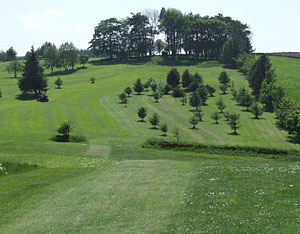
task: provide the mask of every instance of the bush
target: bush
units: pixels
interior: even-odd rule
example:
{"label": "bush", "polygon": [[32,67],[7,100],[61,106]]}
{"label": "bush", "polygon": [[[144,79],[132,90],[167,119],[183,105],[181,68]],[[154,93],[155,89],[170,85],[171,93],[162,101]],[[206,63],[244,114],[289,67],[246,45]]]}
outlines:
{"label": "bush", "polygon": [[173,88],[172,96],[176,98],[179,97],[183,97],[184,95],[184,90],[183,89],[179,87],[174,87],[176,88]]}

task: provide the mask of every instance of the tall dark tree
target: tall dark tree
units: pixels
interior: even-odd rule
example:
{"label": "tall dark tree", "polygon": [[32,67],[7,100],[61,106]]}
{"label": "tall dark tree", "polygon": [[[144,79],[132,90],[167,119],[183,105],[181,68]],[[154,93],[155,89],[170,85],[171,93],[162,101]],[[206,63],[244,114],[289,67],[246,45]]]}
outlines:
{"label": "tall dark tree", "polygon": [[254,64],[249,74],[248,81],[249,81],[249,85],[252,89],[255,96],[258,97],[260,92],[263,81],[265,80],[269,83],[273,80],[275,75],[273,70],[271,70],[271,66],[272,66],[268,57],[264,54],[259,57],[259,58]]}
{"label": "tall dark tree", "polygon": [[236,57],[234,43],[232,38],[228,38],[223,47],[222,55],[221,59],[223,63],[227,66],[234,66],[235,64],[235,55]]}
{"label": "tall dark tree", "polygon": [[220,84],[224,84],[228,86],[230,82],[230,78],[226,72],[227,71],[222,71],[219,76],[218,78],[220,83]]}
{"label": "tall dark tree", "polygon": [[6,51],[5,55],[6,53],[6,60],[9,61],[16,60],[16,57],[17,53],[13,47],[11,47]]}
{"label": "tall dark tree", "polygon": [[151,30],[148,17],[139,13],[135,14],[131,12],[131,17],[128,18],[128,23],[130,30],[130,46],[132,53],[139,57],[143,57],[147,56],[147,52],[149,47],[151,48],[152,42],[151,34]]}
{"label": "tall dark tree", "polygon": [[25,94],[34,91],[35,94],[44,90],[47,86],[47,79],[44,77],[43,70],[42,66],[40,66],[37,56],[36,52],[35,52],[33,47],[32,47],[30,52],[29,52],[27,60],[25,61],[25,65],[22,78],[20,78],[18,83],[20,90]]}
{"label": "tall dark tree", "polygon": [[134,91],[138,93],[139,95],[144,89],[144,85],[142,83],[140,78],[138,78],[134,84],[134,88],[133,86]]}
{"label": "tall dark tree", "polygon": [[180,75],[176,68],[172,68],[168,74],[167,77],[167,83],[173,87],[174,87],[178,85],[179,85],[180,79]]}
{"label": "tall dark tree", "polygon": [[181,47],[184,28],[184,23],[183,14],[179,10],[172,8],[168,9],[162,8],[160,14],[160,26],[159,24],[160,31],[164,33],[166,38],[167,46],[167,50],[172,52],[172,55],[174,59],[178,51],[180,51]]}
{"label": "tall dark tree", "polygon": [[235,135],[237,135],[237,129],[241,127],[239,125],[239,121],[240,115],[235,113],[233,114],[229,114],[229,117],[228,115],[229,122],[228,123],[231,128],[234,132],[232,133]]}
{"label": "tall dark tree", "polygon": [[201,97],[200,96],[198,92],[196,91],[192,93],[189,100],[189,103],[193,108],[194,106],[196,111],[200,106],[202,103]]}
{"label": "tall dark tree", "polygon": [[182,76],[182,87],[186,88],[189,87],[189,86],[192,81],[192,76],[189,72],[187,68],[183,73]]}
{"label": "tall dark tree", "polygon": [[147,114],[147,109],[145,107],[141,107],[137,110],[139,111],[137,112],[139,117],[141,118],[141,122],[144,122],[144,118],[145,118]]}
{"label": "tall dark tree", "polygon": [[259,119],[259,115],[260,117],[263,113],[263,108],[258,102],[254,102],[251,106],[250,109],[251,113],[255,116],[255,119]]}

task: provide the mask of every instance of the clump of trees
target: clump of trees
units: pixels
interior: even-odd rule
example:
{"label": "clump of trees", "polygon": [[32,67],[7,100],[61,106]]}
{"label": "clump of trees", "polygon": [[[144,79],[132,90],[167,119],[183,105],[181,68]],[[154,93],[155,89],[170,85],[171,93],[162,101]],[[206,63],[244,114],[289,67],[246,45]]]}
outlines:
{"label": "clump of trees", "polygon": [[[89,48],[96,56],[108,56],[111,58],[116,57],[120,60],[125,60],[130,56],[144,57],[148,55],[152,55],[155,51],[160,54],[171,54],[174,59],[182,50],[187,54],[192,54],[197,58],[201,57],[213,59],[218,59],[222,58],[225,64],[235,65],[235,59],[242,53],[248,53],[252,51],[252,47],[250,41],[251,32],[248,25],[244,24],[237,20],[234,20],[230,17],[226,17],[220,14],[212,17],[202,17],[198,14],[184,14],[179,10],[172,8],[167,9],[162,8],[160,12],[156,10],[148,10],[144,12],[133,13],[125,19],[110,18],[100,21],[95,28],[92,40],[91,39]],[[165,35],[165,41],[158,39],[155,41],[156,36],[161,33]]]}

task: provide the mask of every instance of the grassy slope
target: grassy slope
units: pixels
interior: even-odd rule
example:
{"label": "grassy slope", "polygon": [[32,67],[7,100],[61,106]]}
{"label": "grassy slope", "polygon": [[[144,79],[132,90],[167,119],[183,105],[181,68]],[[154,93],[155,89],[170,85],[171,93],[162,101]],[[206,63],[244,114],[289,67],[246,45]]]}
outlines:
{"label": "grassy slope", "polygon": [[[161,64],[157,59],[158,66],[151,62],[140,65],[88,65],[88,69],[82,69],[72,74],[60,76],[64,82],[61,90],[55,89],[53,84],[58,76],[50,77],[49,103],[39,103],[35,101],[21,101],[14,98],[19,94],[15,79],[10,78],[0,67],[0,87],[4,96],[0,100],[0,162],[7,162],[38,164],[39,168],[25,173],[0,176],[0,233],[36,232],[43,233],[99,232],[114,233],[152,233],[176,231],[182,233],[189,229],[197,232],[210,230],[213,232],[233,230],[233,224],[250,231],[291,230],[300,230],[296,217],[300,217],[295,200],[299,200],[299,187],[295,182],[300,176],[298,163],[276,162],[259,159],[240,159],[228,156],[199,155],[191,153],[178,153],[143,150],[138,146],[148,137],[160,137],[160,131],[150,129],[149,123],[138,122],[136,111],[139,106],[147,106],[150,115],[154,112],[159,113],[162,122],[167,122],[171,131],[176,125],[180,130],[182,140],[212,144],[232,144],[284,148],[300,148],[286,141],[286,133],[278,130],[275,126],[272,114],[265,113],[262,120],[253,120],[249,113],[241,112],[241,136],[231,136],[229,128],[223,119],[219,126],[213,124],[209,114],[216,110],[214,104],[220,95],[209,99],[208,106],[204,106],[204,122],[199,125],[197,130],[191,130],[188,119],[191,115],[189,106],[181,106],[180,101],[166,95],[157,105],[147,93],[140,96],[134,95],[129,100],[128,109],[118,103],[117,95],[125,87],[132,84],[139,76],[144,80],[150,77],[164,80],[170,66]],[[60,124],[67,119],[72,120],[75,124],[77,134],[85,135],[89,140],[87,144],[58,144],[48,140]],[[217,76],[223,69],[214,61],[188,67],[191,72],[197,71],[204,77],[204,82],[217,87]],[[227,70],[237,87],[247,83],[236,71]],[[222,96],[231,110],[238,111],[242,109],[231,101],[229,95]],[[225,196],[215,201],[206,196],[212,192],[225,192]],[[91,76],[97,77],[95,86],[88,82]],[[189,197],[195,197],[195,204],[187,205]],[[226,204],[226,208],[220,210],[214,203]],[[255,191],[263,192],[269,196],[259,197]],[[187,66],[177,66],[181,74]],[[260,213],[262,221],[254,221]],[[256,195],[260,198],[260,203],[256,205]],[[200,209],[211,215],[202,215]],[[257,229],[252,228],[251,224],[258,224]],[[212,178],[219,178],[212,185]],[[172,139],[171,132],[166,139]]]}
{"label": "grassy slope", "polygon": [[300,72],[300,59],[294,58],[287,58],[283,57],[271,56],[271,62],[277,76],[277,82],[285,89],[289,96],[293,99],[299,104],[300,102],[299,90],[300,88],[299,76]]}

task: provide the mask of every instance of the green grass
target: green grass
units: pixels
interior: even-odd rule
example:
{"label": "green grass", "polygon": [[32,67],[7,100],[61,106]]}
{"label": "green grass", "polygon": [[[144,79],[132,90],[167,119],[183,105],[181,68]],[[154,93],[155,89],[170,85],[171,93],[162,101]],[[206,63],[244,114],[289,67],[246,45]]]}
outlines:
{"label": "green grass", "polygon": [[270,59],[271,57],[272,68],[275,69],[276,79],[279,85],[281,85],[289,96],[299,104],[300,104],[300,97],[298,91],[300,88],[299,78],[300,70],[300,59],[294,58],[279,57],[275,56],[271,56]]}
{"label": "green grass", "polygon": [[[87,65],[87,69],[78,69],[76,72],[60,76],[64,83],[61,89],[56,89],[54,83],[58,76],[49,76],[49,103],[41,103],[34,100],[21,101],[16,98],[20,93],[17,86],[17,80],[10,77],[4,70],[5,63],[0,63],[0,86],[3,96],[0,100],[0,163],[7,166],[8,174],[2,173],[0,177],[0,233],[169,233],[173,232],[182,233],[192,231],[196,233],[241,232],[285,232],[296,233],[299,228],[299,211],[297,203],[300,199],[298,182],[300,174],[298,162],[286,162],[251,156],[210,154],[191,152],[175,152],[144,149],[140,146],[149,138],[157,138],[165,140],[175,140],[171,132],[175,127],[179,128],[181,141],[213,145],[247,146],[288,150],[300,150],[299,145],[290,143],[286,132],[277,129],[273,113],[264,113],[261,120],[255,120],[231,99],[231,95],[222,95],[217,91],[215,97],[208,99],[207,106],[203,107],[204,121],[198,125],[196,130],[192,130],[188,120],[192,114],[190,105],[182,106],[179,99],[175,99],[170,96],[164,96],[159,103],[155,103],[150,91],[130,97],[128,107],[119,103],[118,94],[126,87],[133,84],[138,77],[145,81],[151,77],[165,81],[167,72],[174,66],[182,73],[187,67],[191,73],[197,72],[204,77],[204,82],[218,88],[218,76],[223,69],[217,61],[198,62],[182,59],[178,61],[164,61],[157,56],[152,59],[138,64],[136,60],[125,64],[109,64],[105,61],[94,60]],[[230,135],[231,130],[223,118],[217,126],[209,116],[218,109],[214,106],[220,95],[227,104],[227,111],[241,113],[239,136]],[[85,136],[88,141],[79,143],[61,143],[50,141],[51,137],[56,134],[56,129],[66,120],[73,121],[75,128],[74,135]],[[162,137],[160,131],[152,129],[148,119],[154,112],[158,113],[162,123],[167,123],[169,130],[166,137]],[[246,81],[236,70],[226,70],[237,87],[247,85]],[[144,106],[149,110],[145,122],[140,122],[136,112],[140,106]],[[95,84],[90,83],[91,76],[96,78]]]}

